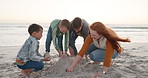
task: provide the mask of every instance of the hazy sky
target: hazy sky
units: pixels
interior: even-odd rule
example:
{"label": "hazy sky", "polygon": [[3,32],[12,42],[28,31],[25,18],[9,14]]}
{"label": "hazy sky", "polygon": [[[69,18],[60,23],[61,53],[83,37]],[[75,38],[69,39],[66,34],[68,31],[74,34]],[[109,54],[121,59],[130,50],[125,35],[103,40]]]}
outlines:
{"label": "hazy sky", "polygon": [[47,23],[55,19],[69,19],[70,21],[75,17],[80,17],[85,19],[89,22],[91,23],[96,21],[100,21],[107,24],[148,24],[148,0],[0,0],[0,23],[28,23],[32,22]]}

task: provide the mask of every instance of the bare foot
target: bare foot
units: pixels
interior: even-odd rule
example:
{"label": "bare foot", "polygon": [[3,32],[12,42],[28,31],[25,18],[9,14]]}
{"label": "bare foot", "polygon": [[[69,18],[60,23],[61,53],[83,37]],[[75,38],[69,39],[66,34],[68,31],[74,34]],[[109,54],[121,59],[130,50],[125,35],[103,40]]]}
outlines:
{"label": "bare foot", "polygon": [[91,64],[101,64],[101,62],[94,62]]}
{"label": "bare foot", "polygon": [[30,74],[29,71],[22,70],[22,72],[21,70],[22,75],[29,77]]}

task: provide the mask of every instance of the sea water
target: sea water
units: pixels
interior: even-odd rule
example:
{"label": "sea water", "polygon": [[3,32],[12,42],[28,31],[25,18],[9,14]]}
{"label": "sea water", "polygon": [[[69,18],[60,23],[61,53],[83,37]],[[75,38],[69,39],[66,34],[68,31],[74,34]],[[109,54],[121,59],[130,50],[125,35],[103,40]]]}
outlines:
{"label": "sea water", "polygon": [[[10,24],[0,24],[0,46],[21,46],[29,36],[28,31],[28,26],[31,24],[12,24],[8,23]],[[131,39],[132,43],[144,43],[148,42],[148,24],[129,24],[131,25],[123,24],[106,24],[106,26],[107,26],[117,32],[117,33],[120,37],[125,38],[127,37]],[[44,29],[43,32],[43,36],[40,41],[40,45],[45,45],[45,44],[47,33],[49,26],[48,24],[39,24],[42,25],[43,29]],[[82,37],[78,37],[77,41],[76,39],[76,44],[83,44],[83,39]]]}

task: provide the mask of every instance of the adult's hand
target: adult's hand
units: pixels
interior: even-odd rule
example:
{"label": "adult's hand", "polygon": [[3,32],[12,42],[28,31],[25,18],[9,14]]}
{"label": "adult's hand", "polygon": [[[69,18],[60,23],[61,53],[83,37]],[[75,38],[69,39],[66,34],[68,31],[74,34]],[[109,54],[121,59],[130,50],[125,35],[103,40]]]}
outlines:
{"label": "adult's hand", "polygon": [[74,68],[71,64],[70,66],[67,67],[66,71],[69,72],[73,72]]}
{"label": "adult's hand", "polygon": [[79,63],[82,58],[81,56],[77,55],[70,66],[67,67],[66,71],[69,72],[73,72],[75,67],[76,67],[77,63],[78,65]]}
{"label": "adult's hand", "polygon": [[91,78],[95,78],[103,75],[103,73],[101,72],[97,72],[96,74],[91,77]]}

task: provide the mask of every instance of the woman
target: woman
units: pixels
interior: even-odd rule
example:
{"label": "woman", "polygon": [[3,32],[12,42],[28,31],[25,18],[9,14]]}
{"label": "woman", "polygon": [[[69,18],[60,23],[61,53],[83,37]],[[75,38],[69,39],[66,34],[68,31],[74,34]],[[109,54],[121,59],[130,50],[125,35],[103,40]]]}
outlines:
{"label": "woman", "polygon": [[103,62],[103,67],[101,72],[96,73],[94,77],[100,76],[107,73],[109,68],[111,64],[112,59],[116,57],[117,57],[118,54],[122,53],[123,50],[119,43],[119,41],[124,42],[129,42],[131,41],[127,38],[125,39],[118,37],[118,36],[114,31],[108,28],[103,24],[100,22],[97,22],[93,23],[90,27],[90,33],[87,37],[80,51],[75,58],[73,62],[67,69],[68,72],[72,72],[74,69],[74,68],[79,62],[85,54],[89,54],[91,60],[93,60],[95,62]]}

